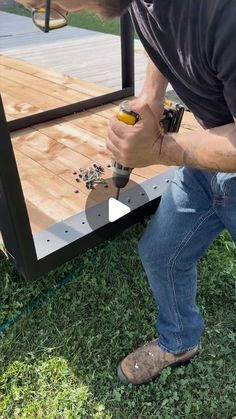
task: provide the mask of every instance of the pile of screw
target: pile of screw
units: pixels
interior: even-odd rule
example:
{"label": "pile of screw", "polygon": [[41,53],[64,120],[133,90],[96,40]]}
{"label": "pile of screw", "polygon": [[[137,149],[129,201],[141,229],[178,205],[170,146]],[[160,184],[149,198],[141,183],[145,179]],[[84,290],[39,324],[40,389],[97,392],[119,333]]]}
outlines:
{"label": "pile of screw", "polygon": [[106,182],[102,177],[102,176],[104,172],[104,168],[100,165],[96,164],[92,164],[94,165],[86,169],[79,169],[79,175],[77,179],[76,178],[77,182],[79,182],[84,181],[87,189],[95,189],[95,185],[98,184],[104,184],[106,188],[107,187],[107,183]]}

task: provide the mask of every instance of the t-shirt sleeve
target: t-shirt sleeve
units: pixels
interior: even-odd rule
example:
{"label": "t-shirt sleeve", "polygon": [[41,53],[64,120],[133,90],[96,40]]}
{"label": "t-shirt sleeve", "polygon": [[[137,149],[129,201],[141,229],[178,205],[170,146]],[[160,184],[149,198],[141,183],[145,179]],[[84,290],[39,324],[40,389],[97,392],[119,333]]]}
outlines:
{"label": "t-shirt sleeve", "polygon": [[231,113],[234,118],[236,117],[236,34],[235,13],[230,6],[233,4],[234,9],[236,5],[232,2],[229,2],[229,10],[227,10],[221,18],[217,25],[217,29],[215,34],[214,49],[214,67],[217,74],[218,79],[222,82],[224,96],[228,106]]}

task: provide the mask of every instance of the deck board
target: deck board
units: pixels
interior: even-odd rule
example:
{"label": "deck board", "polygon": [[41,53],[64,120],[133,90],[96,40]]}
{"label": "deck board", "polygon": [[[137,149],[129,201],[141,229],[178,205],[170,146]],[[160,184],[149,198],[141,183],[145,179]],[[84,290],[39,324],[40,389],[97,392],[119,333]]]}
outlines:
{"label": "deck board", "polygon": [[[0,55],[0,90],[3,94],[3,100],[5,107],[8,120],[13,119],[23,115],[30,115],[38,112],[52,109],[56,107],[63,106],[103,94],[110,92],[110,88],[105,88],[86,81],[82,81],[72,77],[59,74],[57,72],[30,64],[26,64],[22,61]],[[6,95],[12,97],[6,100]]]}
{"label": "deck board", "polygon": [[[96,163],[102,164],[105,169],[104,176],[105,180],[111,178],[112,172],[110,167],[111,157],[106,148],[106,138],[109,119],[118,113],[118,103],[112,103],[97,108],[14,132],[11,136],[30,220],[33,231],[38,231],[84,210],[89,192],[82,182],[78,183],[74,172],[78,173],[80,168],[87,168]],[[53,71],[49,70],[8,57],[0,56],[0,89],[8,119],[9,120],[69,103],[76,98],[90,97],[97,94],[106,93],[109,89],[68,76],[64,76]],[[169,167],[157,165],[134,170],[131,179],[138,183],[151,178],[157,174],[167,171]],[[190,113],[185,113],[184,121],[181,130],[187,132],[197,129],[199,126]],[[114,187],[110,186],[102,192],[94,196],[93,205],[115,195]]]}

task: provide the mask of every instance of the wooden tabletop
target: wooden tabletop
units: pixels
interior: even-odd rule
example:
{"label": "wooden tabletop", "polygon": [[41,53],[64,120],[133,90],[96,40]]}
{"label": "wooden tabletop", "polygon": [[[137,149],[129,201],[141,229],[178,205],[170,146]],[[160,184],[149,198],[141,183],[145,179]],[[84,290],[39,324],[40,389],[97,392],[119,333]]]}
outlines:
{"label": "wooden tabletop", "polygon": [[[91,167],[94,163],[101,164],[104,168],[104,179],[111,178],[112,172],[110,167],[111,159],[105,145],[108,124],[111,117],[118,113],[119,103],[112,103],[94,109],[15,132],[11,135],[28,211],[32,228],[34,232],[44,229],[73,215],[84,210],[89,191],[83,182],[77,183],[79,170]],[[89,98],[109,92],[109,89],[49,70],[8,57],[0,55],[0,89],[8,121]],[[145,168],[135,169],[131,177],[135,182],[140,183],[170,169],[169,167],[157,165]],[[181,129],[187,132],[200,128],[191,113],[186,111]],[[103,193],[95,196],[94,204],[115,195],[115,191],[110,185]]]}

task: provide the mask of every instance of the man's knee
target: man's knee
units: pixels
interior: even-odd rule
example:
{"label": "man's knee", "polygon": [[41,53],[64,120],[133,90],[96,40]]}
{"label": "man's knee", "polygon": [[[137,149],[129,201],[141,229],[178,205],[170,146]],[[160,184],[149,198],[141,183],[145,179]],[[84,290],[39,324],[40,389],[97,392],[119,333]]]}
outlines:
{"label": "man's knee", "polygon": [[168,262],[170,245],[169,240],[163,240],[163,238],[155,229],[148,226],[148,227],[139,241],[138,246],[139,255],[144,267],[149,266],[155,264],[156,266],[162,264],[167,264]]}
{"label": "man's knee", "polygon": [[140,258],[145,269],[156,269],[158,266],[158,270],[166,272],[169,269],[173,267],[178,270],[186,270],[191,269],[196,262],[198,254],[196,247],[191,241],[188,241],[186,236],[174,234],[173,232],[165,230],[165,235],[164,232],[156,228],[155,223],[149,225],[138,243],[138,249]]}

